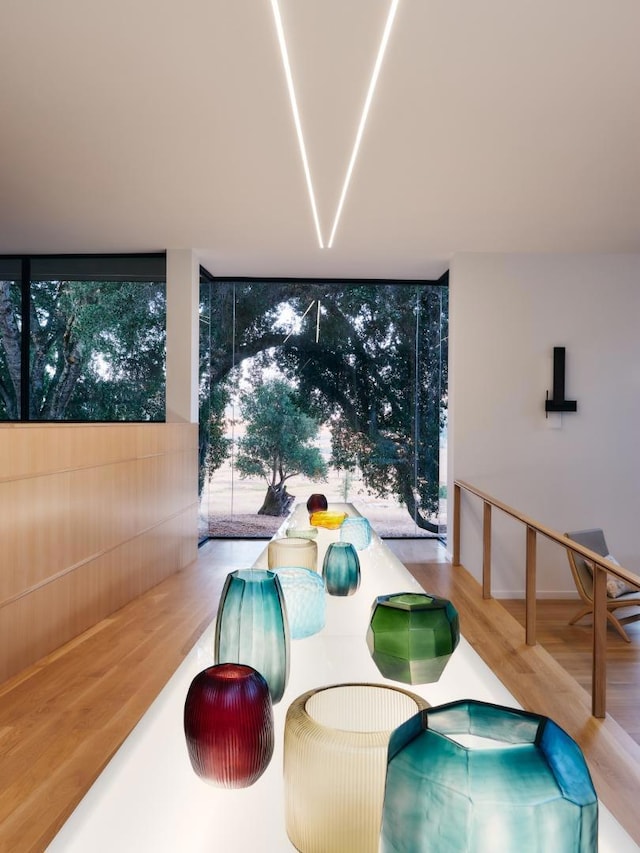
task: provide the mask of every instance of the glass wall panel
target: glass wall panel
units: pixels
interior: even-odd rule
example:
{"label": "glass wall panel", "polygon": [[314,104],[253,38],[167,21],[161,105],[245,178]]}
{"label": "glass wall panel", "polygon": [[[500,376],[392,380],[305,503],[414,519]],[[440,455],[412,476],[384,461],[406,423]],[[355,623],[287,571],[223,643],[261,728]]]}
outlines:
{"label": "glass wall panel", "polygon": [[201,480],[203,525],[212,536],[271,536],[295,501],[305,500],[312,491],[322,491],[330,501],[351,501],[386,536],[439,536],[446,525],[446,495],[438,473],[446,446],[446,389],[448,289],[445,283],[207,280],[201,287]]}

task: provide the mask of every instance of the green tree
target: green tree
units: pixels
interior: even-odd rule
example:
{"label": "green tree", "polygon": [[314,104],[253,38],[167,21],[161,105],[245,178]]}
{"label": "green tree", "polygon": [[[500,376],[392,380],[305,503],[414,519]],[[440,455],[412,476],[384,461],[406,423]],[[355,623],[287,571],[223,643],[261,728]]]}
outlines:
{"label": "green tree", "polygon": [[439,497],[439,441],[446,406],[447,314],[446,288],[389,285],[347,287],[335,293],[326,292],[321,301],[320,319],[314,317],[274,355],[279,367],[298,382],[301,399],[309,400],[309,412],[315,416],[330,415],[334,467],[352,472],[357,465],[368,490],[380,497],[395,495],[406,507],[417,526],[435,533],[440,529],[432,519],[437,516]]}
{"label": "green tree", "polygon": [[210,388],[205,384],[201,389],[199,411],[199,494],[201,494],[205,478],[219,468],[227,457],[232,441],[226,437],[225,409],[229,399],[229,393],[223,385],[214,386]]}
{"label": "green tree", "polygon": [[267,482],[267,493],[258,514],[276,516],[285,515],[295,497],[287,492],[286,481],[297,475],[303,475],[314,481],[325,480],[327,475],[327,466],[318,448],[312,444],[318,434],[318,422],[301,410],[295,390],[283,380],[272,380],[244,393],[240,399],[241,412],[246,424],[246,433],[238,442],[237,468],[242,477],[260,477]]}
{"label": "green tree", "polygon": [[[236,383],[240,366],[251,362],[257,367],[259,361],[265,368],[272,364],[271,350],[282,342],[285,335],[280,322],[281,310],[291,296],[291,283],[271,283],[266,288],[259,282],[225,283],[206,281],[200,287],[200,353],[199,482],[200,494],[206,477],[219,468],[227,457],[230,443],[224,436],[225,409],[229,401],[229,388]],[[303,285],[298,285],[299,293],[303,293]]]}
{"label": "green tree", "polygon": [[[31,283],[30,296],[29,418],[36,420],[157,420],[165,418],[165,294],[163,286],[155,283],[118,282],[37,281]],[[12,282],[0,282],[0,398],[5,419],[20,418],[21,359],[20,352],[22,330],[20,288]]]}

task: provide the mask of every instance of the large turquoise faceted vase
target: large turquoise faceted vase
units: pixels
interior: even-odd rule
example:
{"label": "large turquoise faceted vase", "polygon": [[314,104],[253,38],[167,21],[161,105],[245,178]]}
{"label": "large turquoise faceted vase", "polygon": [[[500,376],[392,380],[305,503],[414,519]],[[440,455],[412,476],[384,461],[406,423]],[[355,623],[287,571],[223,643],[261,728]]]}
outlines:
{"label": "large turquoise faceted vase", "polygon": [[402,592],[378,597],[373,603],[367,637],[367,643],[374,662],[384,677],[409,684],[431,683],[438,680],[459,642],[459,617],[456,609],[447,599],[425,593]]}
{"label": "large turquoise faceted vase", "polygon": [[219,603],[216,625],[214,654],[216,663],[231,662],[245,664],[254,668],[266,678],[273,703],[277,703],[282,697],[288,680],[290,635],[284,595],[279,579],[273,571],[258,569],[244,569],[228,573]]}
{"label": "large turquoise faceted vase", "polygon": [[360,585],[360,563],[356,549],[351,543],[342,541],[329,544],[325,554],[322,571],[328,594],[336,596],[346,596],[354,594]]}
{"label": "large turquoise faceted vase", "polygon": [[598,831],[598,802],[580,746],[549,718],[523,711],[471,700],[462,700],[422,711],[393,731],[389,744],[380,849],[384,853],[528,853],[596,853]]}

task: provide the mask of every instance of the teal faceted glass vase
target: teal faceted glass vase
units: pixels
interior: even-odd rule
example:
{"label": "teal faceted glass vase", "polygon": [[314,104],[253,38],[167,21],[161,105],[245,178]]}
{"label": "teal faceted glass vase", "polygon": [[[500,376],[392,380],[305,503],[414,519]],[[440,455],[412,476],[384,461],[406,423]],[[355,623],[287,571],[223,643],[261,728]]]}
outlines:
{"label": "teal faceted glass vase", "polygon": [[281,584],[285,600],[291,639],[302,639],[317,633],[324,627],[326,610],[326,598],[324,582],[321,576],[315,571],[302,567],[282,567],[274,570]]}
{"label": "teal faceted glass vase", "polygon": [[425,593],[402,592],[378,597],[373,603],[367,637],[367,643],[374,662],[383,676],[396,681],[411,684],[432,683],[439,679],[459,641],[459,618],[455,607],[446,599]]}
{"label": "teal faceted glass vase", "polygon": [[392,733],[389,744],[380,849],[384,853],[524,853],[596,853],[598,834],[598,801],[586,763],[578,744],[548,717],[472,700],[462,700],[419,712]]}
{"label": "teal faceted glass vase", "polygon": [[275,705],[282,697],[288,680],[290,657],[290,634],[284,596],[277,574],[270,570],[256,569],[241,569],[228,574],[221,594],[216,622],[214,656],[216,664],[229,662],[244,664],[257,670],[267,681],[272,701]]}
{"label": "teal faceted glass vase", "polygon": [[356,592],[360,583],[360,563],[356,549],[351,543],[338,541],[330,544],[326,551],[322,569],[322,574],[325,581],[326,589],[329,594],[335,596],[349,596]]}

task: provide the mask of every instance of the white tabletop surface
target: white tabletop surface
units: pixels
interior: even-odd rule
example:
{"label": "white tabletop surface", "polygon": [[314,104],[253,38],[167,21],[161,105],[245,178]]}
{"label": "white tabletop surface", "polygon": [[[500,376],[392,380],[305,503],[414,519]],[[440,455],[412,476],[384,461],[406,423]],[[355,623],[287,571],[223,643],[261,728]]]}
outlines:
{"label": "white tabletop surface", "polygon": [[[284,721],[288,705],[303,692],[319,686],[348,682],[390,683],[381,676],[369,654],[365,638],[373,601],[378,595],[421,590],[419,584],[374,532],[371,545],[360,553],[361,585],[356,594],[348,597],[327,596],[326,628],[314,636],[291,642],[290,678],[282,700],[274,706],[275,749],[272,761],[262,777],[249,788],[229,790],[211,786],[195,775],[188,757],[183,728],[184,703],[190,683],[197,673],[213,664],[214,623],[210,625],[48,847],[50,853],[245,853],[275,853],[293,850],[284,826],[282,759]],[[469,698],[520,708],[509,692],[463,638],[437,684],[399,685],[424,697],[432,705]],[[599,807],[599,853],[623,853],[640,849],[601,803]],[[306,507],[301,503],[276,535],[284,535],[285,527],[308,526]],[[320,567],[328,544],[338,538],[338,532],[319,528],[318,559]],[[332,504],[330,508],[359,515],[350,504]],[[254,566],[267,567],[266,546]]]}

